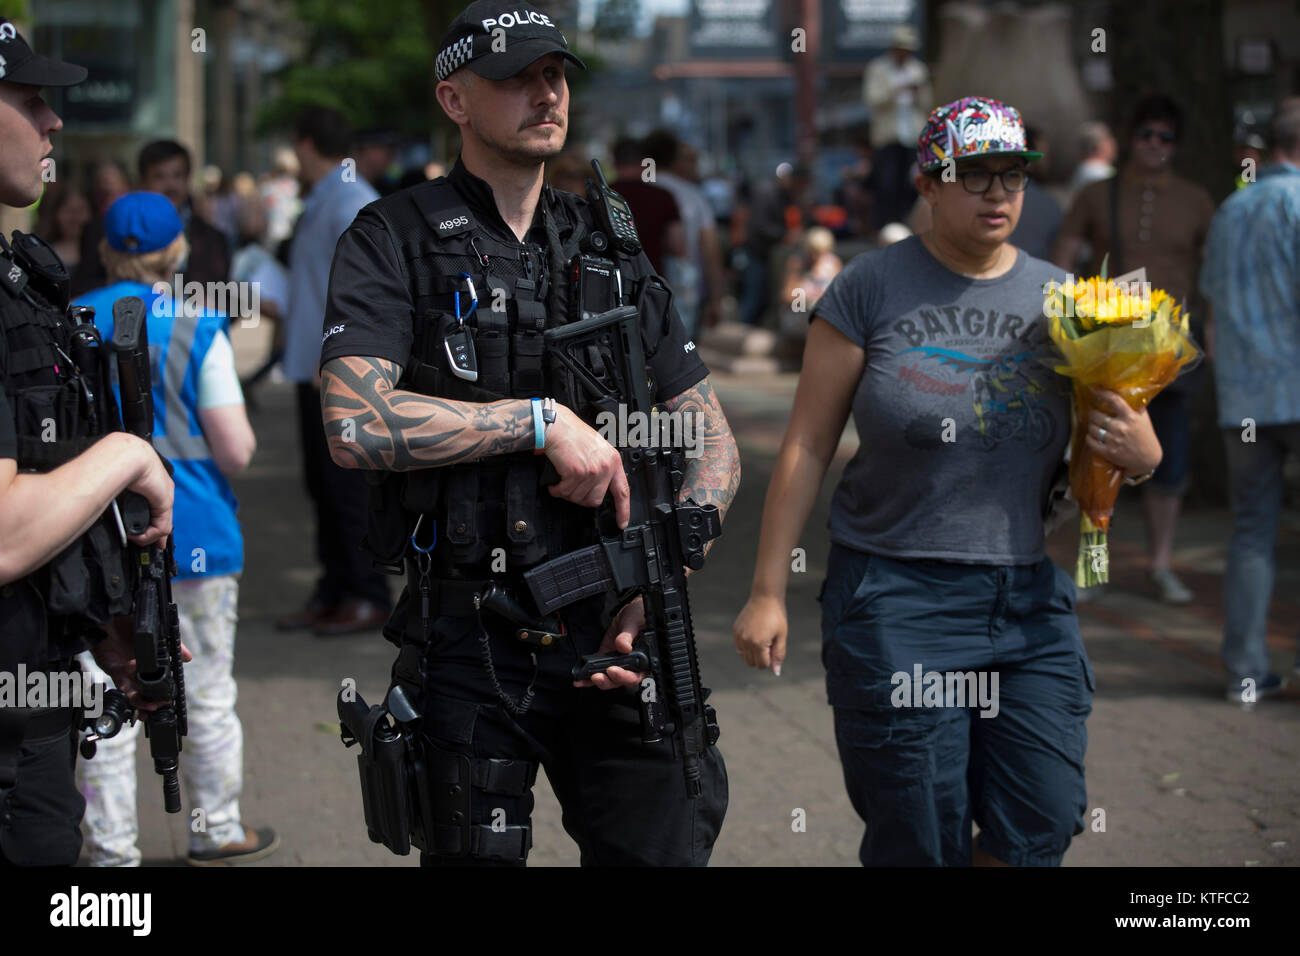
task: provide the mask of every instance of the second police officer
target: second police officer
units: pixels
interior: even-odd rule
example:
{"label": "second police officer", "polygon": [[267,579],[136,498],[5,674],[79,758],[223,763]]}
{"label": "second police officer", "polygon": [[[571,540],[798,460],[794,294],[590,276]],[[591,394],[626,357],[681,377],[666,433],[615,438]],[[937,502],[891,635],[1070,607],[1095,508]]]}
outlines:
{"label": "second police officer", "polygon": [[[715,745],[704,753],[701,797],[688,800],[670,743],[643,744],[633,687],[643,676],[614,666],[589,681],[602,692],[574,686],[569,669],[584,654],[629,650],[645,616],[639,599],[617,609],[595,596],[563,609],[564,638],[549,647],[520,642],[507,621],[476,609],[474,597],[493,582],[520,595],[521,571],[586,543],[595,508],[610,495],[620,527],[629,519],[629,487],[618,451],[570,409],[547,398],[541,332],[569,317],[575,291],[566,265],[598,226],[588,202],[544,183],[544,163],[563,150],[569,118],[565,60],[585,69],[547,15],[526,4],[479,1],[466,8],[448,29],[436,56],[437,102],[461,131],[462,152],[449,175],[387,197],[364,208],[336,246],[325,318],[321,365],[323,417],[335,462],[367,471],[373,484],[369,549],[407,576],[407,587],[383,633],[401,648],[393,673],[395,683],[417,694],[429,774],[469,799],[439,802],[422,864],[523,864],[531,844],[532,787],[539,763],[545,768],[584,864],[705,865],[728,804],[725,767]],[[626,301],[641,302],[642,337],[658,403],[695,419],[702,454],[689,459],[679,497],[727,510],[739,485],[739,453],[702,363],[644,254],[616,257]],[[459,320],[468,318],[476,349],[476,381],[457,374],[449,358]],[[546,488],[541,473],[549,461],[559,480]]]}
{"label": "second police officer", "polygon": [[[0,670],[20,688],[36,675],[76,674],[73,655],[87,648],[139,708],[155,707],[139,700],[131,674],[132,645],[128,634],[111,630],[111,620],[132,610],[120,533],[107,508],[126,489],[139,494],[149,503],[150,525],[130,541],[142,546],[163,540],[172,528],[173,485],[158,454],[143,440],[120,430],[105,435],[111,394],[95,394],[78,363],[96,364],[85,329],[74,328],[67,315],[68,275],[54,251],[35,237],[14,233],[13,245],[0,240]],[[33,706],[0,705],[0,865],[72,865],[81,847],[80,821],[85,805],[74,784],[75,732],[85,700],[25,701]],[[63,124],[41,96],[41,87],[67,87],[85,80],[86,69],[35,54],[9,21],[0,21],[0,205],[25,209],[41,197],[51,135]]]}

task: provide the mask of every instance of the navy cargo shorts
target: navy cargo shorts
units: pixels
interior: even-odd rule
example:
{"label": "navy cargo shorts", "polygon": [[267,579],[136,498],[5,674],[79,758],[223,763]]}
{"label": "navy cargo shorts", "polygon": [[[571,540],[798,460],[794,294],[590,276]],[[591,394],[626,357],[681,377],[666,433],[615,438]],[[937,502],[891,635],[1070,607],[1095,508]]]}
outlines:
{"label": "navy cargo shorts", "polygon": [[972,821],[979,826],[981,850],[1010,865],[1058,865],[1073,836],[1082,832],[1086,801],[1084,758],[1095,681],[1078,629],[1073,581],[1047,558],[1033,565],[997,567],[926,560],[896,560],[832,544],[822,596],[823,661],[845,780],[852,805],[867,825],[859,853],[863,865],[971,865]]}

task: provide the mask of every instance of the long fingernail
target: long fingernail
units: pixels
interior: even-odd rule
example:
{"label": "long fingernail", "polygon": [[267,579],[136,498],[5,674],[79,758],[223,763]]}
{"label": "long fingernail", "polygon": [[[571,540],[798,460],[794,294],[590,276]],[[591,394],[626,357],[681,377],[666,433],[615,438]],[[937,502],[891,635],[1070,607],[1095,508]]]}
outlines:
{"label": "long fingernail", "polygon": [[773,666],[773,671],[776,677],[781,677],[781,664],[776,662]]}

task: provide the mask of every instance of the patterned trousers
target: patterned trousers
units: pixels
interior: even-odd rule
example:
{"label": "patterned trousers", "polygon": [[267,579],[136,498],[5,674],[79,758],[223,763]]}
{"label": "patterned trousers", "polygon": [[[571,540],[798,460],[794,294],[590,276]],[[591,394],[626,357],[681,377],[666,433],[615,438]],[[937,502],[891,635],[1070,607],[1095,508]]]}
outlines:
{"label": "patterned trousers", "polygon": [[[237,688],[233,675],[233,655],[237,615],[238,575],[173,580],[173,596],[179,612],[181,640],[194,656],[184,669],[188,709],[188,732],[181,755],[180,776],[186,793],[190,852],[202,851],[245,839],[240,821],[239,798],[242,788],[243,731],[235,710]],[[141,736],[138,723],[124,726],[115,738],[98,741],[96,757],[77,762],[77,782],[87,804],[82,826],[86,858],[91,866],[139,866],[142,858],[138,846],[136,743]],[[100,681],[112,684],[87,651],[80,656],[81,665]],[[154,799],[161,799],[159,777],[151,775]]]}

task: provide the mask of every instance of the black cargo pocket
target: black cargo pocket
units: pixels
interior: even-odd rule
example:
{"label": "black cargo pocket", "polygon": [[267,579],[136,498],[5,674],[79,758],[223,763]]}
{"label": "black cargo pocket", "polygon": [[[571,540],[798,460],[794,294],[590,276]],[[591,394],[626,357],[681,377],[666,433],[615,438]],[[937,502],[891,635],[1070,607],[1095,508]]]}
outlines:
{"label": "black cargo pocket", "polygon": [[539,479],[537,466],[531,461],[512,466],[506,477],[506,511],[507,531],[511,544],[511,558],[518,565],[528,566],[537,563],[547,556],[545,545],[538,535],[540,515],[538,504]]}
{"label": "black cargo pocket", "polygon": [[672,293],[661,279],[652,275],[644,278],[634,300],[642,317],[642,335],[645,348],[645,356],[648,361],[657,351],[662,340],[669,335],[672,314],[670,308]]}
{"label": "black cargo pocket", "polygon": [[446,478],[447,521],[445,529],[439,529],[451,546],[453,560],[457,563],[473,564],[481,560],[488,554],[486,542],[481,539],[478,519],[480,510],[478,473],[469,466],[461,466],[454,469]]}
{"label": "black cargo pocket", "polygon": [[102,518],[89,529],[87,535],[88,545],[100,570],[102,590],[105,601],[104,613],[106,617],[130,613],[133,601],[127,590],[124,556],[120,541],[110,529],[107,519]]}
{"label": "black cargo pocket", "polygon": [[51,614],[58,616],[84,613],[89,608],[90,573],[85,559],[83,538],[78,537],[49,563],[49,589],[48,604]]}
{"label": "black cargo pocket", "polygon": [[450,697],[429,691],[422,700],[422,733],[438,745],[456,752],[471,755],[475,728],[479,713],[479,705],[473,702]]}
{"label": "black cargo pocket", "polygon": [[75,393],[69,392],[65,386],[55,385],[34,387],[19,391],[16,396],[15,422],[18,435],[36,436],[40,441],[50,443],[74,438],[76,398]]}

